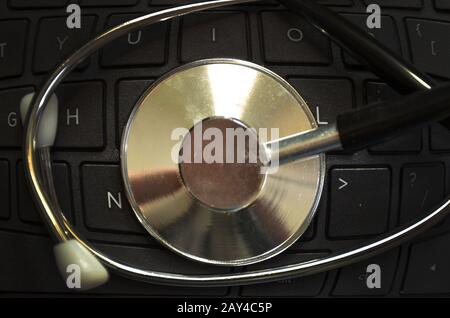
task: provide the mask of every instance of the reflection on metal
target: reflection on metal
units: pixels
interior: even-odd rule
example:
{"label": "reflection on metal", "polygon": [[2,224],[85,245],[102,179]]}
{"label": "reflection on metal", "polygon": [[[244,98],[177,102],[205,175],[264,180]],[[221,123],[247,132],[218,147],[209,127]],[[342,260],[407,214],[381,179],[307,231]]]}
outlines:
{"label": "reflection on metal", "polygon": [[338,150],[342,147],[339,134],[334,123],[329,125],[287,136],[281,138],[277,140],[273,140],[264,144],[271,156],[276,156],[282,165],[321,153],[333,150]]}
{"label": "reflection on metal", "polygon": [[[121,153],[122,169],[127,196],[139,220],[148,231],[161,242],[173,250],[194,260],[223,265],[244,265],[260,261],[276,255],[294,243],[307,228],[316,209],[322,188],[324,159],[322,155],[280,166],[277,172],[265,175],[262,179],[240,175],[231,164],[222,173],[223,180],[219,180],[221,172],[205,173],[205,168],[196,168],[198,173],[190,173],[186,181],[187,167],[181,167],[185,176],[181,176],[179,163],[173,161],[171,155],[173,147],[181,147],[182,142],[171,138],[172,132],[179,127],[189,130],[197,123],[209,118],[224,118],[243,123],[256,130],[278,128],[279,138],[317,128],[315,121],[306,104],[296,91],[280,77],[268,70],[252,63],[227,59],[216,59],[195,62],[178,68],[160,79],[145,92],[133,110],[123,136]],[[253,191],[234,202],[218,200],[217,191],[222,191],[225,197],[231,197],[230,192],[250,182],[254,183]],[[203,182],[215,187],[215,192],[197,191]]]}

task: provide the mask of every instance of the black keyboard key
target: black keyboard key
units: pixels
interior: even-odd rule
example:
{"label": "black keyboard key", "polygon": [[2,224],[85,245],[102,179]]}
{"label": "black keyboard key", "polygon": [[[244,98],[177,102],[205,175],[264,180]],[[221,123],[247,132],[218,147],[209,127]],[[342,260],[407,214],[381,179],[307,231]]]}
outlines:
{"label": "black keyboard key", "polygon": [[24,66],[25,44],[27,40],[27,33],[28,25],[27,21],[21,20],[17,20],[13,21],[0,21],[0,78],[18,76],[22,74]]}
{"label": "black keyboard key", "polygon": [[306,21],[293,13],[289,12],[263,12],[261,15],[263,44],[265,61],[269,63],[300,64],[327,64],[331,63],[331,53],[329,40]]}
{"label": "black keyboard key", "polygon": [[353,88],[352,84],[349,80],[339,79],[308,79],[290,79],[289,82],[299,93],[306,101],[312,113],[315,117],[319,125],[326,125],[335,122],[336,115],[352,108],[354,99],[353,94]]}
{"label": "black keyboard key", "polygon": [[[19,162],[17,166],[18,205],[19,215],[24,222],[37,223],[42,223],[40,213],[35,205],[34,200],[29,191],[29,187],[25,178],[23,163]],[[71,199],[72,197],[70,187],[70,174],[68,165],[63,163],[55,163],[53,166],[54,178],[55,186],[59,204],[68,220],[73,220],[72,213],[72,206]]]}
{"label": "black keyboard key", "polygon": [[238,12],[203,12],[184,17],[181,23],[181,61],[186,62],[208,58],[221,58],[223,57],[230,58],[249,59],[247,32],[247,23],[245,14]]}
{"label": "black keyboard key", "polygon": [[450,43],[448,39],[450,36],[450,23],[434,21],[430,21],[419,19],[406,19],[406,21],[411,48],[412,58],[415,65],[424,71],[437,76],[450,77],[450,63],[448,63],[448,57],[450,54]]}
{"label": "black keyboard key", "polygon": [[53,8],[62,7],[66,5],[69,1],[70,0],[37,0],[39,1],[33,0],[9,0],[9,5],[13,8],[18,9],[39,8]]}
{"label": "black keyboard key", "polygon": [[8,219],[10,216],[10,183],[9,170],[9,166],[8,162],[4,160],[0,160],[0,202],[2,202],[2,207],[0,210],[0,219]]}
{"label": "black keyboard key", "polygon": [[118,123],[119,130],[118,131],[118,140],[119,144],[121,143],[123,131],[126,124],[127,123],[133,108],[143,93],[149,88],[153,81],[149,80],[141,79],[143,80],[126,80],[120,81],[117,87]]}
{"label": "black keyboard key", "polygon": [[99,7],[118,6],[132,6],[137,4],[139,0],[81,0],[81,7]]}
{"label": "black keyboard key", "polygon": [[450,149],[450,130],[439,123],[435,123],[431,125],[430,126],[430,146],[431,150],[436,151],[449,151]]}
{"label": "black keyboard key", "polygon": [[[376,145],[369,149],[373,152],[387,153],[404,152],[419,152],[422,147],[422,129],[416,129],[416,130],[409,132],[384,143]],[[369,104],[395,99],[401,97],[396,92],[385,83],[373,82],[368,82],[366,86],[367,102]]]}
{"label": "black keyboard key", "polygon": [[[377,28],[369,29],[367,26],[367,15],[355,14],[345,14],[341,15],[357,26],[370,34],[378,41],[397,53],[401,54],[401,49],[396,26],[392,17],[386,16],[381,16],[381,28]],[[362,64],[350,55],[352,54],[344,51],[343,54],[344,61],[347,65],[354,66],[358,66]]]}
{"label": "black keyboard key", "polygon": [[435,5],[436,9],[441,10],[450,10],[450,2],[447,0],[434,0]]}
{"label": "black keyboard key", "polygon": [[332,293],[335,296],[381,296],[389,293],[396,273],[399,251],[396,249],[374,257],[366,261],[347,266],[339,270],[337,281]]}
{"label": "black keyboard key", "polygon": [[[66,17],[50,18],[42,19],[39,24],[39,29],[35,46],[35,52],[33,66],[33,70],[38,73],[50,71],[60,63],[67,57],[78,49],[90,39],[94,29],[95,21],[95,16],[82,16],[81,21],[81,28],[77,28],[69,29],[66,24]],[[87,60],[81,64],[80,68],[87,66]]]}
{"label": "black keyboard key", "polygon": [[147,233],[139,222],[128,202],[121,177],[120,167],[116,165],[88,164],[82,166],[82,179],[84,206],[87,226],[92,229],[119,232],[138,233],[142,234]]}
{"label": "black keyboard key", "polygon": [[[267,297],[271,296],[284,297],[314,296],[319,294],[325,281],[326,273],[322,273],[318,274],[296,279],[282,280],[278,282],[254,285],[244,286],[240,295],[249,297],[260,296]],[[282,266],[302,261],[305,261],[319,258],[324,256],[326,254],[312,253],[303,253],[301,254],[282,254],[273,259],[254,265],[249,266],[247,270],[258,270],[276,266]]]}
{"label": "black keyboard key", "polygon": [[56,93],[59,103],[58,118],[59,116],[58,131],[54,146],[68,148],[98,148],[102,147],[104,143],[103,130],[103,106],[104,102],[103,89],[103,84],[100,82],[87,82],[83,83],[73,83],[63,84],[58,88]]}
{"label": "black keyboard key", "polygon": [[[423,5],[423,1],[421,0],[365,0],[366,5],[374,4],[378,4],[380,7],[391,8],[397,8],[414,9],[418,9],[422,7]],[[448,0],[443,0],[446,1]]]}
{"label": "black keyboard key", "polygon": [[23,96],[34,91],[30,86],[27,88],[19,88],[0,91],[0,98],[1,102],[0,113],[0,147],[21,147],[22,143],[23,129],[21,122],[20,107],[20,102]]}
{"label": "black keyboard key", "polygon": [[[130,33],[115,40],[104,48],[101,53],[101,64],[106,67],[135,66],[156,65],[163,64],[166,59],[166,52],[169,24],[167,23],[159,23]],[[122,14],[111,16],[108,20],[107,27],[109,28],[140,16],[135,14]]]}
{"label": "black keyboard key", "polygon": [[402,96],[398,94],[398,93],[385,83],[377,82],[368,82],[366,85],[366,99],[368,104],[370,104],[384,101],[393,100]]}
{"label": "black keyboard key", "polygon": [[409,260],[402,292],[406,294],[446,294],[450,293],[450,258],[447,252],[450,241],[450,234],[447,234],[422,242],[414,244],[410,250]]}
{"label": "black keyboard key", "polygon": [[389,168],[336,168],[331,170],[331,182],[329,212],[329,224],[328,233],[331,238],[343,238],[374,235],[383,233],[387,228],[389,213],[391,184],[390,180],[391,176]]}
{"label": "black keyboard key", "polygon": [[405,223],[430,212],[430,209],[436,206],[444,198],[445,190],[445,169],[443,164],[435,163],[437,164],[426,164],[408,165],[403,168],[402,173],[401,209],[400,218],[401,225]]}

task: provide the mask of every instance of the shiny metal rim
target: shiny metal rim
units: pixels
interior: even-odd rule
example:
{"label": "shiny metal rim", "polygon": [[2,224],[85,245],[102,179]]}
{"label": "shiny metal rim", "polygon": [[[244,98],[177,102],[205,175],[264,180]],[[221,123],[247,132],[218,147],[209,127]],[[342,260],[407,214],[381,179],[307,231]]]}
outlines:
{"label": "shiny metal rim", "polygon": [[[324,154],[281,166],[275,175],[266,176],[265,186],[253,205],[225,215],[202,205],[198,200],[189,200],[186,189],[182,187],[176,192],[168,191],[157,200],[151,194],[153,185],[149,182],[144,186],[142,181],[146,176],[151,176],[171,169],[173,175],[178,166],[172,163],[167,153],[165,138],[173,128],[182,127],[189,129],[196,120],[214,117],[229,117],[244,122],[254,128],[280,128],[283,137],[302,130],[309,130],[318,127],[306,103],[296,90],[277,74],[259,65],[245,61],[221,58],[196,61],[179,67],[167,73],[152,84],[140,98],[133,109],[123,133],[121,148],[121,166],[127,197],[138,220],[151,235],[161,243],[178,254],[196,261],[218,265],[242,266],[268,259],[280,253],[293,244],[306,230],[316,212],[323,186],[325,165]],[[222,107],[216,107],[213,87],[222,89],[228,85],[237,88],[228,90],[226,95],[232,105],[239,104],[232,116]],[[233,99],[236,89],[249,83],[242,79],[249,74],[256,76],[251,82],[253,95],[245,96],[243,103],[240,98]],[[223,79],[230,67],[240,75],[228,82]],[[181,105],[175,102],[178,95],[183,96]],[[209,79],[215,75],[221,75],[217,82]],[[271,96],[278,96],[272,103],[266,102]],[[165,96],[170,96],[171,102],[166,104]],[[154,191],[161,192],[162,185]],[[171,214],[174,219],[168,224]],[[145,187],[146,191],[145,198],[142,193]],[[269,114],[275,108],[276,113]],[[301,194],[301,203],[297,200]],[[139,181],[134,181],[138,175]],[[160,207],[163,201],[164,209]]]}

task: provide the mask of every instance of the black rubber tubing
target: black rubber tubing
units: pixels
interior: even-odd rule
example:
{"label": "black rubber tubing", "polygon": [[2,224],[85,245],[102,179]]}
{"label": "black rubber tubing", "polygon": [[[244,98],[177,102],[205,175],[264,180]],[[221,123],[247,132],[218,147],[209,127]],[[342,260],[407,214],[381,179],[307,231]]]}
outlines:
{"label": "black rubber tubing", "polygon": [[337,115],[336,123],[342,145],[344,150],[355,151],[365,148],[399,135],[406,130],[416,128],[434,121],[450,116],[450,84],[446,84],[429,90],[421,91],[390,102],[383,102],[359,108],[355,110]]}
{"label": "black rubber tubing", "polygon": [[395,52],[381,44],[366,32],[353,24],[343,17],[329,9],[325,6],[317,3],[316,0],[279,0],[277,1],[305,19],[328,37],[346,50],[350,52],[354,58],[366,65],[377,75],[389,84],[401,94],[407,94],[426,89],[435,86],[434,81],[427,75],[419,70],[412,64],[405,60]]}

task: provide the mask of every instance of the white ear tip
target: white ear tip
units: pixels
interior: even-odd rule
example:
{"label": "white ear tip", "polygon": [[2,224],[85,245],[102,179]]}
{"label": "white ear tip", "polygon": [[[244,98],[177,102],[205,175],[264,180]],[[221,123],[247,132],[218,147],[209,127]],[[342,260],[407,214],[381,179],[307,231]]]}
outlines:
{"label": "white ear tip", "polygon": [[20,110],[22,123],[25,123],[26,117],[27,114],[33,97],[35,93],[30,93],[28,94],[23,96],[20,103]]}
{"label": "white ear tip", "polygon": [[109,273],[96,257],[80,243],[77,241],[72,239],[58,244],[54,248],[55,257],[58,268],[68,288],[76,290],[86,290],[94,288],[107,282],[109,278]]}
{"label": "white ear tip", "polygon": [[[53,145],[56,137],[57,128],[58,120],[58,101],[57,97],[54,93],[50,99],[45,109],[40,122],[37,137],[37,147],[51,146]],[[30,93],[24,96],[23,96],[20,104],[20,108],[22,123],[24,123],[33,98],[35,93]]]}

